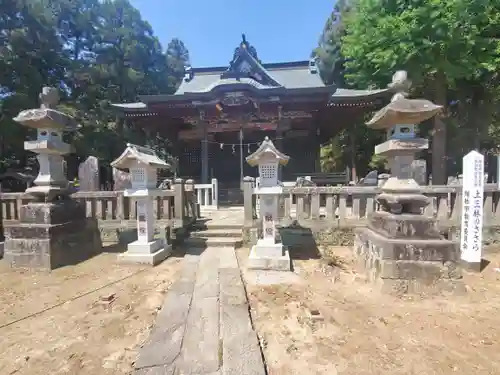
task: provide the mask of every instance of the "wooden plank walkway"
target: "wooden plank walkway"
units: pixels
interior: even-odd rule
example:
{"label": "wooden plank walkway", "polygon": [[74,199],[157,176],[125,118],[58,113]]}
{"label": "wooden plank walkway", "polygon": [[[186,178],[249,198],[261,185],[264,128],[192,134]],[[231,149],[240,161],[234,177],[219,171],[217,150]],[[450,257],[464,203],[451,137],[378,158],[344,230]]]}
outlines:
{"label": "wooden plank walkway", "polygon": [[134,375],[262,375],[266,373],[258,340],[251,323],[247,298],[234,249],[229,247],[215,248],[209,247],[202,252],[194,250],[184,256],[182,274],[170,288],[151,334],[139,353],[139,357],[135,364]]}

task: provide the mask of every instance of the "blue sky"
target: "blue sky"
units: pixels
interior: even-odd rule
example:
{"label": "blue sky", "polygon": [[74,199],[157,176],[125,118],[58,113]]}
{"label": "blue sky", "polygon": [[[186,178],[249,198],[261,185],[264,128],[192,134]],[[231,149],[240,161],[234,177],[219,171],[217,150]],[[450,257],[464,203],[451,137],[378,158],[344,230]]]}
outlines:
{"label": "blue sky", "polygon": [[326,20],[334,6],[335,0],[189,0],[131,0],[132,4],[141,11],[142,16],[150,23],[165,48],[171,38],[179,37],[189,49],[192,67],[224,66],[228,64],[236,47],[241,40],[241,34],[245,33],[248,41],[255,46],[260,59],[266,63],[305,60],[309,59],[310,52],[315,47]]}

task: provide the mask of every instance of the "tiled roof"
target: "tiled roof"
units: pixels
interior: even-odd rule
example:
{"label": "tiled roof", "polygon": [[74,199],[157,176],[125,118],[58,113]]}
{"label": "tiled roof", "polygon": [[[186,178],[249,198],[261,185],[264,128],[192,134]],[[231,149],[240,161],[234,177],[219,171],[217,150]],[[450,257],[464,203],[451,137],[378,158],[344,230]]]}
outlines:
{"label": "tiled roof", "polygon": [[248,84],[256,88],[260,89],[275,88],[271,86],[264,85],[250,78],[243,78],[239,79],[233,78],[220,78],[220,74],[212,74],[208,75],[203,75],[197,76],[199,79],[193,78],[190,82],[183,81],[175,95],[182,95],[186,93],[203,92],[208,92],[212,91],[215,87],[228,85],[235,84]]}
{"label": "tiled roof", "polygon": [[[262,66],[268,75],[282,87],[291,89],[304,88],[325,87],[325,86],[318,73],[311,73],[309,66],[309,61],[302,61],[290,64],[284,64],[284,68],[276,67],[280,64],[268,64],[274,67],[267,68],[265,63]],[[263,85],[251,78],[229,79],[222,79],[220,75],[224,73],[224,70],[214,71],[211,69],[205,72],[201,70],[193,70],[193,75],[192,79],[183,81],[175,94],[180,95],[187,93],[208,92],[219,84],[240,83],[246,83],[258,88],[270,88],[274,86]]]}
{"label": "tiled roof", "polygon": [[367,98],[371,96],[377,96],[384,93],[388,93],[391,91],[388,89],[380,89],[364,90],[344,89],[338,88],[332,96],[332,99],[351,98],[360,97]]}
{"label": "tiled roof", "polygon": [[240,89],[242,84],[265,93],[269,90],[268,95],[276,94],[270,89],[276,89],[281,95],[285,92],[308,95],[318,89],[318,93],[332,93],[330,105],[344,106],[344,100],[355,99],[361,106],[366,101],[376,100],[378,96],[383,95],[390,89],[374,90],[361,90],[337,89],[333,86],[326,86],[320,76],[314,60],[280,63],[261,64],[258,58],[256,49],[249,43],[243,34],[241,44],[236,48],[231,62],[228,67],[190,68],[186,70],[187,76],[183,80],[174,95],[148,95],[139,97],[144,102],[124,104],[111,104],[129,114],[133,112],[137,115],[145,115],[148,110],[148,103],[177,101],[190,100],[206,96],[215,89],[231,86]]}

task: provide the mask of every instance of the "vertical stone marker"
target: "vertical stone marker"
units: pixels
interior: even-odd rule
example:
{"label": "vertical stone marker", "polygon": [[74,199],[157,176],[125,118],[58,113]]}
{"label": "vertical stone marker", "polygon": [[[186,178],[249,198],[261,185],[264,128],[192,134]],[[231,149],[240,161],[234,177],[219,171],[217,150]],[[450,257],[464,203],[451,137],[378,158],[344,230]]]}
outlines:
{"label": "vertical stone marker", "polygon": [[114,168],[124,169],[126,168],[130,170],[132,184],[132,188],[125,190],[125,196],[133,198],[137,198],[137,225],[138,239],[132,243],[128,244],[127,251],[119,256],[119,259],[125,261],[155,265],[161,262],[170,255],[171,245],[161,240],[154,240],[154,197],[159,195],[163,192],[156,187],[157,181],[157,170],[170,168],[169,164],[159,158],[153,150],[149,148],[135,145],[129,143],[123,153],[114,161],[110,164]]}
{"label": "vertical stone marker", "polygon": [[276,242],[276,222],[278,218],[278,207],[280,194],[282,193],[282,188],[278,183],[278,169],[279,165],[286,165],[290,158],[276,149],[272,141],[267,136],[258,149],[252,154],[245,159],[251,166],[259,166],[259,172],[260,183],[257,189],[260,209],[260,217],[262,221],[262,225],[263,235],[252,248],[248,260],[248,269],[257,269],[289,271],[291,270],[289,251],[284,248],[282,244]]}
{"label": "vertical stone marker", "polygon": [[484,175],[484,156],[476,151],[472,151],[463,158],[463,179],[462,202],[461,239],[460,245],[462,262],[470,268],[476,270],[480,270],[482,255],[482,238],[483,216]]}
{"label": "vertical stone marker", "polygon": [[129,189],[132,187],[130,173],[123,171],[120,170],[116,168],[113,168],[114,191],[120,191],[124,190]]}
{"label": "vertical stone marker", "polygon": [[89,156],[84,162],[79,165],[78,170],[78,176],[80,187],[80,191],[99,191],[100,187],[99,174],[99,163],[97,158],[93,156]]}

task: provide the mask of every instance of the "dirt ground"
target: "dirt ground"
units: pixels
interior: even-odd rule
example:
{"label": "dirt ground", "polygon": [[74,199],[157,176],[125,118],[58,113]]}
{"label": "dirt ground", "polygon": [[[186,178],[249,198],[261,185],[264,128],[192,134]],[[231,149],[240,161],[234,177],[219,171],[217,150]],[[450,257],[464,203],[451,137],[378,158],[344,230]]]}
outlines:
{"label": "dirt ground", "polygon": [[[500,374],[500,269],[500,254],[485,257],[492,262],[481,274],[464,274],[468,292],[465,296],[413,297],[400,298],[383,295],[372,288],[355,270],[349,249],[345,248],[332,249],[341,267],[332,267],[317,259],[313,259],[294,262],[300,276],[300,282],[292,285],[278,287],[247,285],[254,322],[264,349],[269,375],[314,374],[344,375],[443,374]],[[319,310],[319,319],[311,315],[310,310]],[[245,250],[240,250],[240,261],[245,258]]]}
{"label": "dirt ground", "polygon": [[4,263],[0,263],[0,354],[0,375],[14,374],[42,375],[53,374],[83,374],[101,375],[130,373],[138,349],[147,336],[166,293],[180,267],[180,258],[172,257],[155,268],[117,264],[116,254],[104,253],[77,265],[61,268],[50,273],[11,271]]}

